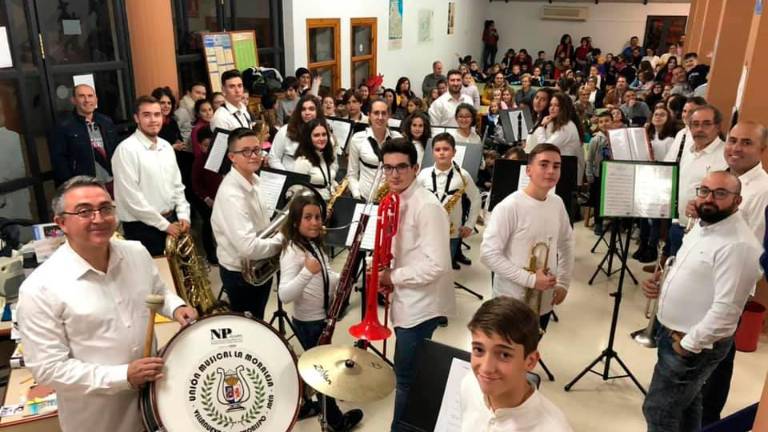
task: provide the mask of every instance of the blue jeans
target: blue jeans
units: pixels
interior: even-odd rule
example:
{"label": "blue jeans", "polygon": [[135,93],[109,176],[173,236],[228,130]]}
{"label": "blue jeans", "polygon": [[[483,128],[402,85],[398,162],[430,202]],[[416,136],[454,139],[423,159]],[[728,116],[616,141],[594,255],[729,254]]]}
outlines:
{"label": "blue jeans", "polygon": [[404,412],[408,401],[408,395],[415,376],[415,356],[417,349],[424,339],[431,339],[434,332],[438,325],[439,318],[435,317],[410,328],[395,327],[396,338],[395,355],[394,361],[396,378],[396,389],[394,413],[391,427],[391,431],[395,432],[399,430],[398,423]]}
{"label": "blue jeans", "polygon": [[270,279],[262,285],[256,286],[247,283],[243,278],[241,272],[227,270],[223,266],[219,266],[222,283],[222,289],[227,293],[232,311],[237,312],[248,312],[252,314],[255,319],[263,320],[266,306],[270,294],[272,279]]}
{"label": "blue jeans", "polygon": [[673,341],[668,328],[662,326],[657,336],[658,349],[657,354],[657,363],[654,370],[652,381],[643,405],[643,411],[648,427],[648,432],[678,432],[697,431],[701,430],[702,406],[702,388],[712,372],[728,353],[733,343],[732,337],[725,338],[715,343],[712,349],[706,349],[697,354],[682,357],[673,350]]}
{"label": "blue jeans", "polygon": [[671,223],[668,232],[668,238],[663,250],[664,256],[675,256],[677,252],[680,248],[682,244],[684,233],[685,228],[677,223]]}

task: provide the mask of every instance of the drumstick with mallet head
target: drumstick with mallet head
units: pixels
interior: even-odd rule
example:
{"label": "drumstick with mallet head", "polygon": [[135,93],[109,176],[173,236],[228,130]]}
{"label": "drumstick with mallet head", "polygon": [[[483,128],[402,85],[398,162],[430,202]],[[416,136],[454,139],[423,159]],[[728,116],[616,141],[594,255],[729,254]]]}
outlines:
{"label": "drumstick with mallet head", "polygon": [[154,338],[154,322],[156,313],[164,306],[164,296],[157,294],[148,294],[145,299],[145,303],[149,310],[149,319],[147,325],[143,356],[146,357],[150,357]]}

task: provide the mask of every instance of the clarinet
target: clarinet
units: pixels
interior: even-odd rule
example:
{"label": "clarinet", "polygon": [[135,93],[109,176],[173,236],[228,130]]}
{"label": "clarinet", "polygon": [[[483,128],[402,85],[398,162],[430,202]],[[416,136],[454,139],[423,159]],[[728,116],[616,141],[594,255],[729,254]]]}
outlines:
{"label": "clarinet", "polygon": [[519,111],[517,119],[517,141],[520,142],[522,141],[522,120],[523,112]]}

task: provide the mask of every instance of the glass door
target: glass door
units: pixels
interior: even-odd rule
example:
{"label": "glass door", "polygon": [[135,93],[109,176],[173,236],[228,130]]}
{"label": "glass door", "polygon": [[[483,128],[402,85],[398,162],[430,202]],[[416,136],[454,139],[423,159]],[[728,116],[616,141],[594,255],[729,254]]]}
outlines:
{"label": "glass door", "polygon": [[352,18],[351,23],[351,82],[350,87],[354,89],[361,84],[367,81],[371,77],[375,76],[376,72],[377,20],[376,18]]}
{"label": "glass door", "polygon": [[307,19],[307,25],[308,47],[308,68],[313,75],[321,77],[320,94],[333,94],[340,86],[340,19]]}

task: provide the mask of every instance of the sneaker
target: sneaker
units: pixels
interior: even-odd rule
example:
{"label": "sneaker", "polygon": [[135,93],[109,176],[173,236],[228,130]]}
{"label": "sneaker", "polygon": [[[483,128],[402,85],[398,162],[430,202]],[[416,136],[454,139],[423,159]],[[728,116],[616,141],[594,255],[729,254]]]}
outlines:
{"label": "sneaker", "polygon": [[452,269],[455,270],[459,270],[461,269],[460,265],[456,262],[452,262]]}
{"label": "sneaker", "polygon": [[363,418],[363,414],[362,410],[358,409],[353,409],[343,414],[342,418],[339,424],[333,425],[329,425],[329,430],[333,432],[345,432],[350,431],[358,425]]}
{"label": "sneaker", "polygon": [[456,261],[461,264],[469,266],[472,264],[471,260],[462,254],[460,254],[456,257]]}
{"label": "sneaker", "polygon": [[438,317],[438,321],[437,323],[439,327],[447,327],[448,325],[448,321],[447,317],[443,316],[439,316],[441,317]]}
{"label": "sneaker", "polygon": [[644,263],[652,263],[656,261],[658,257],[656,251],[651,249],[648,249],[642,253],[638,258],[636,258],[639,262]]}

